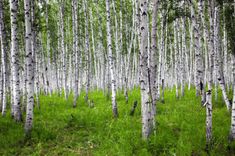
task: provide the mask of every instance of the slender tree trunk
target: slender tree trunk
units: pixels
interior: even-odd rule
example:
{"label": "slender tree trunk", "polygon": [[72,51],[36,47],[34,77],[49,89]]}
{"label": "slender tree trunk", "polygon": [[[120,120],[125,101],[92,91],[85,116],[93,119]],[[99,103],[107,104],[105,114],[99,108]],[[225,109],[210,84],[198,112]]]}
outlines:
{"label": "slender tree trunk", "polygon": [[36,94],[36,101],[38,108],[40,108],[39,99],[39,94],[37,91],[36,92],[37,88],[36,89],[35,91],[35,86],[36,69],[37,65],[36,67],[36,50],[37,46],[36,48],[37,44],[36,35],[38,34],[36,34],[35,13],[35,8],[37,0],[35,0],[30,2],[31,8],[31,26],[32,36],[31,43],[32,49],[33,65],[33,72],[32,70],[34,78],[33,81],[34,87],[33,85],[33,90]]}
{"label": "slender tree trunk", "polygon": [[157,46],[157,24],[158,10],[159,0],[154,0],[153,5],[153,11],[152,22],[151,39],[150,59],[150,84],[150,88],[152,99],[152,109],[151,116],[154,117],[156,113],[156,109],[157,93],[157,85],[156,78],[157,66],[156,62]]}
{"label": "slender tree trunk", "polygon": [[151,132],[151,126],[153,122],[151,122],[151,103],[152,105],[151,94],[149,88],[149,78],[148,59],[148,29],[147,25],[148,21],[148,13],[147,15],[148,9],[148,4],[147,0],[140,0],[140,79],[141,99],[141,104],[142,124],[142,135],[143,139],[147,139],[149,136]]}
{"label": "slender tree trunk", "polygon": [[178,46],[178,30],[177,32],[178,28],[178,23],[177,25],[178,20],[177,18],[174,22],[174,45],[175,59],[174,58],[175,66],[175,83],[176,93],[176,97],[179,98],[178,87],[178,80],[179,82],[178,78],[179,80],[178,71],[179,73],[178,68],[179,63],[178,62],[178,58],[179,52],[178,52],[179,50],[177,44]]}
{"label": "slender tree trunk", "polygon": [[86,77],[87,75],[86,79],[87,78],[86,82],[87,80],[86,85],[86,94],[85,99],[87,103],[89,97],[88,96],[90,85],[90,66],[91,62],[90,57],[90,53],[89,44],[90,46],[89,39],[89,29],[88,31],[89,25],[89,21],[88,14],[87,5],[88,5],[86,1],[87,0],[84,0],[84,8],[85,24],[85,40],[86,44],[85,48],[86,64]]}
{"label": "slender tree trunk", "polygon": [[64,1],[62,0],[60,8],[60,12],[61,16],[60,14],[61,21],[60,19],[61,25],[61,43],[62,55],[62,59],[63,75],[63,85],[65,98],[67,101],[68,95],[68,90],[67,81],[67,77],[66,70],[67,72],[66,63],[66,57],[65,48],[64,33]]}
{"label": "slender tree trunk", "polygon": [[32,36],[31,23],[30,0],[24,0],[25,19],[25,47],[27,55],[26,54],[27,68],[27,104],[26,115],[25,130],[26,134],[29,134],[32,128],[33,121],[33,117],[34,99],[34,67],[32,51]]}
{"label": "slender tree trunk", "polygon": [[[186,76],[185,69],[185,65],[188,66],[187,65],[187,58],[186,60],[185,58],[185,54],[187,53],[186,50],[186,32],[185,17],[183,17],[181,18],[182,24],[181,22],[182,26],[182,51],[181,51],[182,53],[180,57],[181,57],[181,73],[182,71],[181,80],[181,97],[183,97],[185,93],[184,90],[185,92],[185,77],[186,79],[185,74]],[[186,64],[185,63],[185,59],[186,61]],[[184,4],[185,6],[185,3]]]}
{"label": "slender tree trunk", "polygon": [[163,85],[162,82],[164,76],[163,75],[163,64],[165,45],[165,28],[166,24],[164,23],[166,23],[165,18],[165,10],[163,10],[161,14],[161,41],[159,55],[159,60],[158,75],[158,86],[157,90],[158,88],[157,93],[159,98],[161,97],[164,101],[164,97],[163,93],[161,96],[160,93],[161,95],[160,90],[160,86]]}
{"label": "slender tree trunk", "polygon": [[[200,80],[200,85],[201,99],[201,103],[204,104],[206,100],[205,85],[205,81],[204,76],[205,78],[206,73],[204,69],[206,69],[204,64],[203,57],[203,53],[204,47],[202,41],[206,42],[207,37],[206,39],[204,28],[204,23],[203,17],[204,19],[203,10],[204,0],[199,0],[198,5],[198,17],[197,22],[199,37],[199,46],[200,52],[199,50],[200,56],[200,66],[197,68],[201,71],[200,74],[199,78]],[[197,76],[199,73],[200,72],[197,72]],[[204,52],[205,54],[206,56],[206,52]]]}
{"label": "slender tree trunk", "polygon": [[73,5],[73,45],[74,43],[73,48],[73,52],[75,56],[75,67],[74,71],[75,75],[74,84],[74,100],[73,107],[76,107],[76,105],[78,97],[78,79],[79,75],[77,74],[79,74],[78,65],[78,25],[77,20],[78,22],[77,9],[77,0],[74,0],[72,1]]}
{"label": "slender tree trunk", "polygon": [[194,39],[195,55],[195,62],[196,66],[195,71],[196,72],[195,75],[196,91],[196,93],[197,97],[200,93],[201,94],[204,83],[203,85],[203,79],[202,72],[203,74],[202,67],[202,56],[200,47],[199,30],[199,23],[196,19],[195,11],[193,7],[194,7],[192,1],[190,3],[191,7],[192,27],[193,25],[194,35]]}
{"label": "slender tree trunk", "polygon": [[11,0],[10,2],[11,20],[11,52],[12,70],[12,84],[13,98],[12,96],[13,101],[13,105],[14,119],[18,122],[22,121],[22,117],[20,105],[20,91],[19,72],[19,59],[18,40],[18,34],[17,19],[18,1],[14,0]]}
{"label": "slender tree trunk", "polygon": [[225,102],[227,109],[229,110],[231,106],[227,95],[225,86],[224,75],[222,67],[221,53],[221,49],[219,33],[220,28],[219,23],[220,25],[219,16],[219,9],[217,5],[215,8],[214,26],[214,34],[215,40],[214,38],[215,55],[215,68],[217,72],[217,77],[221,90],[222,90],[223,98]]}
{"label": "slender tree trunk", "polygon": [[[213,79],[214,61],[214,35],[213,22],[214,4],[213,0],[209,0],[211,1],[208,1],[209,6],[208,10],[210,18],[210,33],[208,43],[209,54],[209,58],[208,77],[208,89],[206,95],[206,104],[205,102],[206,108],[206,138],[207,146],[208,148],[211,142],[212,136],[212,97]],[[203,28],[206,29],[206,27]]]}
{"label": "slender tree trunk", "polygon": [[45,82],[46,85],[44,86],[45,88],[46,94],[51,94],[50,91],[50,83],[48,74],[49,70],[47,69],[49,69],[50,59],[50,35],[49,26],[48,7],[48,1],[50,0],[46,0],[46,27],[47,29],[46,38],[47,36],[46,41],[46,50],[47,54],[46,52],[45,65],[45,80],[46,84]]}
{"label": "slender tree trunk", "polygon": [[119,60],[120,62],[120,52],[118,38],[118,26],[117,15],[115,5],[115,1],[113,0],[112,1],[113,14],[114,18],[114,30],[115,36],[114,34],[115,40],[115,46],[116,60],[115,58],[116,64],[116,69],[114,69],[116,72],[115,71],[117,79],[116,82],[117,88],[121,86],[119,83],[119,82],[121,75],[119,71],[120,65]]}
{"label": "slender tree trunk", "polygon": [[233,82],[233,98],[232,107],[231,122],[230,136],[230,140],[235,140],[235,48],[233,48],[232,57],[232,66]]}
{"label": "slender tree trunk", "polygon": [[112,48],[112,41],[110,25],[110,7],[109,0],[106,0],[106,8],[107,24],[106,22],[107,26],[107,40],[108,44],[107,44],[109,63],[110,73],[111,79],[112,95],[112,108],[114,117],[118,117],[118,110],[116,100],[116,81],[114,75],[114,67],[113,63]]}
{"label": "slender tree trunk", "polygon": [[5,26],[3,21],[4,15],[3,8],[3,4],[2,0],[0,2],[0,38],[1,46],[0,44],[1,48],[1,61],[2,65],[1,63],[2,71],[1,69],[2,75],[1,74],[2,78],[2,89],[1,87],[2,92],[1,99],[0,103],[2,104],[2,116],[5,116],[6,112],[6,58],[5,60],[7,51],[6,46],[6,37]]}
{"label": "slender tree trunk", "polygon": [[189,27],[190,31],[189,29],[190,37],[190,53],[189,51],[190,55],[189,53],[190,57],[190,62],[189,60],[190,64],[189,71],[189,75],[188,90],[192,89],[191,88],[191,86],[193,75],[193,59],[194,55],[192,54],[194,54],[193,47],[194,43],[193,40],[194,42],[193,37],[193,28],[191,22],[189,22]]}
{"label": "slender tree trunk", "polygon": [[[230,136],[230,140],[235,140],[235,48],[234,44],[235,46],[235,41],[233,37],[233,49],[231,58],[232,60],[232,72],[233,76],[232,74],[233,78],[233,98],[232,107],[231,122]],[[235,16],[235,5],[234,7],[234,16]],[[235,4],[235,0],[234,0],[234,2]],[[235,17],[232,18],[234,19]]]}

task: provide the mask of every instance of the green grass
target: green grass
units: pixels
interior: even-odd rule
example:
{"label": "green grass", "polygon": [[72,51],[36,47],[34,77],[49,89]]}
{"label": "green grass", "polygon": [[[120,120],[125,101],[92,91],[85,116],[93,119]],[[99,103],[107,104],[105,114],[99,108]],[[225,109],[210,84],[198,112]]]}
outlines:
{"label": "green grass", "polygon": [[[135,89],[134,91],[129,92],[129,103],[125,104],[125,99],[123,95],[119,93],[117,99],[119,114],[119,119],[114,119],[112,115],[111,105],[111,101],[106,98],[103,93],[98,91],[90,93],[89,97],[94,101],[95,107],[90,109],[84,100],[84,93],[82,93],[79,99],[77,108],[72,108],[72,96],[66,101],[62,98],[55,95],[50,97],[42,96],[40,98],[41,106],[40,110],[35,107],[34,120],[34,125],[31,138],[27,140],[24,136],[24,129],[23,124],[16,123],[10,118],[10,113],[4,118],[0,117],[0,155],[71,155],[79,155],[124,156],[135,155],[139,156],[152,155],[178,155],[182,156],[187,155],[208,155],[205,149],[205,108],[200,106],[200,99],[195,98],[195,91],[186,91],[185,97],[176,100],[174,92],[166,91],[165,104],[157,103],[157,113],[156,122],[157,128],[155,134],[152,135],[148,141],[141,140],[141,125],[140,96],[139,90]],[[220,92],[218,102],[213,101],[213,144],[209,155],[235,155],[235,144],[228,144],[228,139],[230,124],[230,115],[227,111],[224,104]],[[129,116],[134,100],[138,100],[138,106],[134,116]]]}

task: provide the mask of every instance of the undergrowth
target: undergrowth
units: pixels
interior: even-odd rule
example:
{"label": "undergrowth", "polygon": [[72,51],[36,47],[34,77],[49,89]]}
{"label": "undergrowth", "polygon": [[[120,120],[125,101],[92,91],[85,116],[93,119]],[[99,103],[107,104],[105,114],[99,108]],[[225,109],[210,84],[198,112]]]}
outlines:
{"label": "undergrowth", "polygon": [[[84,100],[84,93],[81,94],[77,102],[77,108],[72,108],[73,100],[72,94],[67,101],[53,93],[52,97],[40,95],[40,110],[35,106],[33,131],[30,138],[24,137],[24,127],[22,123],[16,123],[11,119],[9,111],[6,117],[0,117],[0,155],[72,155],[81,155],[122,156],[137,155],[141,156],[150,155],[181,155],[235,155],[235,147],[234,143],[229,143],[228,139],[230,124],[230,114],[226,109],[220,92],[217,102],[213,100],[213,137],[212,146],[209,153],[205,150],[206,143],[205,134],[205,108],[201,106],[200,99],[195,97],[195,91],[186,91],[184,98],[176,99],[174,91],[167,90],[165,94],[165,104],[157,102],[156,130],[146,142],[141,139],[141,124],[140,91],[137,89],[129,92],[129,101],[126,105],[125,98],[121,92],[117,94],[117,99],[119,115],[118,119],[114,119],[112,115],[111,102],[101,91],[94,91],[89,94],[89,98],[94,101],[94,107],[90,108]],[[135,100],[139,101],[134,116],[130,116],[129,114]]]}

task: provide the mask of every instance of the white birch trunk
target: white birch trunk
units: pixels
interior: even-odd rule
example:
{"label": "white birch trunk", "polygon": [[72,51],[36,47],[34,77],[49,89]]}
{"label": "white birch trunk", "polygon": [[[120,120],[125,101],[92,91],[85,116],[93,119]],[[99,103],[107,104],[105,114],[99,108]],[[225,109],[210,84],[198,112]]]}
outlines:
{"label": "white birch trunk", "polygon": [[34,68],[32,50],[32,39],[31,20],[31,15],[30,4],[30,0],[24,0],[25,19],[25,47],[26,51],[27,71],[27,104],[26,115],[25,130],[26,134],[29,134],[31,132],[33,121],[33,117],[34,99]]}
{"label": "white birch trunk", "polygon": [[88,5],[86,1],[87,0],[84,0],[84,8],[85,24],[85,43],[86,41],[85,45],[86,44],[85,48],[86,64],[86,77],[87,75],[86,80],[86,94],[85,99],[87,103],[89,98],[88,96],[90,85],[90,63],[91,65],[90,58],[90,53],[89,44],[90,46],[89,39],[89,29],[88,31],[89,26],[88,23],[89,25],[88,10],[87,5]]}
{"label": "white birch trunk", "polygon": [[178,88],[178,78],[179,80],[178,71],[179,73],[178,68],[178,64],[179,66],[178,60],[179,50],[177,44],[178,46],[178,31],[177,33],[178,27],[178,23],[177,25],[178,20],[177,18],[174,22],[174,45],[175,59],[174,58],[175,66],[175,74],[174,72],[175,77],[175,81],[176,95],[177,99],[179,97]]}
{"label": "white birch trunk", "polygon": [[19,59],[18,40],[18,32],[17,27],[18,29],[17,23],[18,1],[12,0],[10,2],[11,20],[11,52],[12,76],[12,84],[13,98],[12,96],[13,101],[13,105],[14,119],[18,122],[22,121],[22,117],[20,105],[20,91],[19,72]]}
{"label": "white birch trunk", "polygon": [[189,22],[189,27],[190,31],[189,29],[190,37],[190,53],[189,51],[190,55],[189,53],[190,60],[189,63],[190,61],[189,71],[189,75],[188,90],[192,89],[191,88],[191,86],[193,75],[193,63],[194,65],[193,60],[194,56],[194,52],[193,49],[194,51],[193,47],[194,43],[193,36],[193,28],[191,22]]}
{"label": "white birch trunk", "polygon": [[[234,44],[235,46],[235,41],[233,40],[234,41],[233,44],[233,49],[231,57],[232,61],[232,72],[233,76],[232,74],[233,78],[233,97],[232,108],[231,121],[230,136],[230,140],[235,140],[235,48]],[[235,4],[234,6],[234,16],[235,16]],[[235,0],[234,0],[234,4],[235,2]],[[234,19],[235,17],[232,18]]]}
{"label": "white birch trunk", "polygon": [[233,82],[233,97],[232,108],[231,121],[230,136],[230,140],[235,140],[235,49],[234,47],[232,54],[232,66]]}
{"label": "white birch trunk", "polygon": [[219,32],[220,28],[219,23],[220,25],[219,18],[219,9],[216,5],[215,9],[214,26],[214,39],[215,55],[215,69],[217,73],[217,79],[219,83],[220,87],[222,91],[223,98],[225,102],[227,109],[229,110],[231,106],[226,92],[224,77],[223,69],[222,67],[221,52]]}
{"label": "white birch trunk", "polygon": [[45,82],[46,85],[44,86],[46,93],[47,94],[51,95],[50,89],[49,76],[48,76],[50,61],[50,35],[49,26],[48,7],[48,1],[50,0],[46,0],[46,25],[47,31],[46,38],[47,36],[46,41],[46,52],[47,52],[45,60],[45,80],[46,84]]}
{"label": "white birch trunk", "polygon": [[[182,24],[181,22],[182,28],[182,51],[181,51],[182,53],[180,57],[181,57],[181,73],[182,71],[181,75],[182,73],[181,78],[181,97],[183,97],[185,93],[184,94],[185,86],[185,77],[186,79],[185,74],[186,76],[185,69],[185,62],[186,46],[186,26],[185,17],[183,17],[181,18]],[[186,61],[186,67],[187,65],[187,59]]]}
{"label": "white birch trunk", "polygon": [[60,8],[60,16],[61,20],[60,18],[61,26],[61,43],[62,55],[62,59],[63,75],[63,82],[64,94],[66,101],[68,97],[68,91],[67,80],[67,76],[66,71],[67,73],[66,62],[66,58],[64,38],[64,4],[63,0],[62,0]]}
{"label": "white birch trunk", "polygon": [[5,26],[3,20],[4,16],[3,7],[3,3],[4,2],[0,1],[0,38],[1,46],[0,44],[1,48],[1,69],[2,75],[0,75],[2,78],[1,94],[2,94],[0,98],[1,98],[1,100],[0,102],[2,106],[2,108],[0,108],[2,111],[2,116],[5,116],[6,112],[6,59],[5,61],[7,51],[6,46],[6,39]]}
{"label": "white birch trunk", "polygon": [[148,29],[147,25],[148,21],[148,4],[147,0],[140,0],[140,79],[141,99],[141,104],[142,124],[142,135],[143,139],[147,139],[149,136],[151,132],[151,124],[152,126],[151,117],[151,105],[152,101],[151,100],[151,96],[149,88],[149,76],[148,71],[149,73],[148,64]]}
{"label": "white birch trunk", "polygon": [[203,85],[203,78],[202,63],[202,59],[200,46],[199,31],[199,24],[197,20],[196,19],[195,10],[194,10],[192,1],[190,2],[191,8],[191,15],[192,25],[194,32],[194,39],[195,55],[195,76],[196,90],[196,94],[197,96],[202,93],[200,92],[202,91],[201,89]]}
{"label": "white birch trunk", "polygon": [[[208,90],[206,94],[206,138],[207,146],[209,146],[211,142],[212,136],[212,99],[213,79],[214,61],[214,35],[213,22],[214,4],[213,0],[212,1],[208,1],[209,7],[208,9],[210,22],[210,30],[208,44],[208,48],[209,56],[208,54],[209,59],[208,74]],[[205,25],[204,28],[205,29],[207,29]]]}
{"label": "white birch trunk", "polygon": [[79,75],[77,74],[79,74],[78,63],[78,21],[77,10],[78,12],[77,6],[78,8],[77,0],[74,0],[72,1],[73,5],[73,45],[74,43],[73,48],[73,52],[75,56],[75,64],[74,71],[75,75],[74,82],[75,80],[74,85],[74,98],[73,107],[76,107],[78,96],[78,79]]}
{"label": "white birch trunk", "polygon": [[156,113],[156,109],[157,93],[157,84],[156,80],[157,74],[156,76],[157,72],[156,56],[157,52],[157,24],[158,10],[159,0],[154,0],[153,5],[152,25],[151,36],[151,40],[150,57],[150,73],[149,71],[150,77],[150,88],[152,99],[152,109],[151,116],[154,117]]}
{"label": "white birch trunk", "polygon": [[107,40],[108,44],[107,45],[108,53],[109,65],[111,80],[112,96],[112,108],[114,117],[118,117],[118,110],[116,100],[116,81],[114,75],[114,68],[112,52],[112,41],[110,23],[111,23],[110,18],[110,7],[109,0],[106,0],[106,9],[107,23],[106,22],[107,29]]}

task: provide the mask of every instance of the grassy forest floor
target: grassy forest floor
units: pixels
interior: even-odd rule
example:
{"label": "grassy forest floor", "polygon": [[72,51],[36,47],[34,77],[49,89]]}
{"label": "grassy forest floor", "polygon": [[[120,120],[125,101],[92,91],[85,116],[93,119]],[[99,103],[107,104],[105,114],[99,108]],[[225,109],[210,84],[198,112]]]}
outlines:
{"label": "grassy forest floor", "polygon": [[[117,97],[119,115],[119,119],[113,119],[111,108],[111,101],[99,91],[90,93],[89,97],[94,101],[94,108],[89,108],[84,99],[84,93],[79,97],[77,109],[72,107],[73,98],[70,96],[67,102],[62,98],[55,95],[51,97],[41,96],[40,98],[41,106],[40,111],[36,106],[34,116],[34,126],[31,138],[27,140],[24,136],[24,127],[22,123],[17,124],[10,118],[10,113],[4,118],[0,117],[0,155],[82,155],[121,156],[138,155],[142,156],[149,155],[164,155],[168,156],[173,155],[207,155],[205,148],[205,108],[200,106],[200,99],[195,97],[195,91],[186,91],[185,98],[175,99],[175,92],[166,91],[165,95],[165,104],[157,103],[157,127],[155,135],[152,135],[149,141],[142,141],[141,136],[141,125],[140,96],[139,89],[133,91],[129,92],[129,103],[125,104],[125,99],[123,95],[119,93]],[[235,144],[228,144],[228,138],[230,123],[230,115],[227,111],[224,104],[220,93],[219,92],[218,103],[213,102],[213,144],[209,155],[235,155]],[[136,99],[138,103],[137,109],[133,117],[129,115],[132,106]]]}

